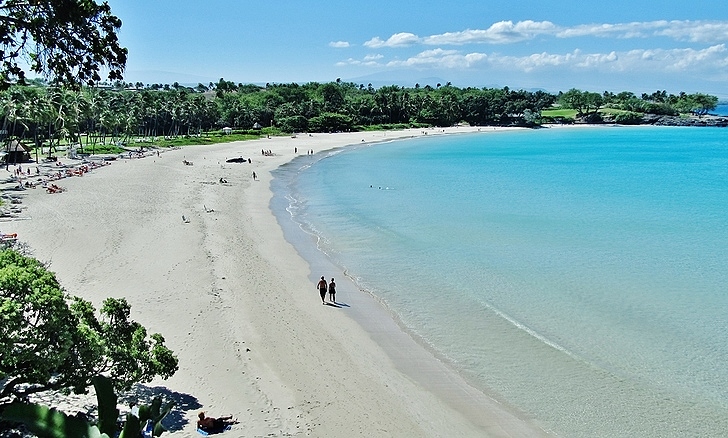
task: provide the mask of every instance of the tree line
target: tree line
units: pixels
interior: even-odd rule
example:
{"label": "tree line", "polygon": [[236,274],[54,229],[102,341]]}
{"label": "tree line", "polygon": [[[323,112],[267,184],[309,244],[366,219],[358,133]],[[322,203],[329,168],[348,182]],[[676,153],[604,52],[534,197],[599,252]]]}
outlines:
{"label": "tree line", "polygon": [[238,84],[221,79],[216,83],[194,87],[154,84],[148,86],[119,82],[107,87],[85,87],[77,89],[47,86],[40,81],[22,86],[13,86],[0,93],[0,113],[3,129],[9,137],[27,140],[37,147],[57,145],[61,141],[89,147],[97,143],[128,142],[134,137],[152,138],[197,135],[227,127],[244,130],[267,126],[281,132],[331,132],[393,127],[451,126],[457,124],[508,126],[530,126],[553,121],[544,115],[544,111],[558,106],[576,110],[577,117],[595,118],[601,108],[608,108],[640,115],[646,113],[672,115],[683,113],[705,114],[717,105],[717,97],[703,94],[668,94],[664,91],[638,96],[630,92],[598,94],[574,89],[556,94],[540,91],[513,90],[508,88],[460,88],[450,85],[402,87],[394,85],[377,88],[349,82],[269,84],[264,85]]}
{"label": "tree line", "polygon": [[616,93],[606,91],[602,94],[572,89],[564,93],[559,93],[558,102],[562,107],[576,110],[577,116],[583,117],[586,121],[601,122],[599,110],[606,107],[620,111],[615,114],[615,122],[627,122],[631,119],[641,118],[643,114],[649,114],[675,116],[682,114],[691,114],[701,116],[716,108],[718,101],[718,97],[700,93],[688,94],[684,92],[677,94],[669,94],[665,91],[657,91],[651,94],[643,93],[639,97],[633,93],[627,91]]}

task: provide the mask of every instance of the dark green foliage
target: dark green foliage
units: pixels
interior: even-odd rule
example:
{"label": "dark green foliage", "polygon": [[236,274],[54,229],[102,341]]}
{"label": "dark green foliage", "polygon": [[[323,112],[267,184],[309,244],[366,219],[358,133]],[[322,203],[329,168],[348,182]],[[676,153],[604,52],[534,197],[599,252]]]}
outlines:
{"label": "dark green foliage", "polygon": [[347,132],[352,130],[353,126],[352,119],[345,115],[334,113],[322,113],[321,115],[314,117],[309,120],[309,125],[312,131],[317,132]]}
{"label": "dark green foliage", "polygon": [[96,393],[98,405],[98,427],[101,432],[113,437],[118,430],[117,421],[119,414],[117,407],[117,398],[113,388],[113,382],[109,379],[102,376],[95,376],[92,380]]}
{"label": "dark green foliage", "polygon": [[69,416],[57,410],[40,405],[31,403],[14,402],[5,408],[0,417],[5,421],[16,422],[25,424],[29,431],[42,438],[105,438],[116,437],[119,432],[118,438],[138,438],[144,425],[151,419],[153,426],[153,436],[159,436],[167,429],[160,423],[174,406],[174,402],[170,402],[162,407],[162,400],[158,397],[154,398],[151,405],[141,405],[139,411],[139,418],[128,414],[120,432],[117,423],[119,412],[116,407],[117,398],[113,390],[113,382],[108,378],[96,375],[93,379],[98,405],[98,424],[93,424],[85,419]]}
{"label": "dark green foliage", "polygon": [[6,379],[0,392],[0,405],[35,392],[50,390],[72,391],[81,394],[90,386],[92,378],[100,373],[111,376],[115,388],[128,389],[136,382],[147,382],[156,376],[167,378],[177,370],[178,360],[165,345],[163,337],[158,334],[148,336],[144,327],[130,319],[130,305],[123,299],[106,299],[98,318],[92,304],[80,298],[67,296],[52,273],[36,260],[11,249],[0,251],[0,379]]}
{"label": "dark green foliage", "polygon": [[587,92],[575,89],[572,89],[559,95],[559,102],[563,108],[569,108],[577,110],[577,117],[593,118],[598,113],[599,109],[603,106],[604,100],[601,94],[591,92]]}
{"label": "dark green foliage", "polygon": [[[142,426],[150,419],[154,425],[153,430],[153,436],[160,436],[163,432],[167,430],[161,423],[164,418],[169,414],[174,406],[174,402],[169,402],[163,405],[161,398],[155,397],[153,400],[151,405],[144,405],[140,406],[139,415],[139,422]],[[136,435],[128,435],[132,437]]]}
{"label": "dark green foliage", "polygon": [[278,128],[283,132],[291,133],[296,132],[304,132],[308,131],[309,126],[309,122],[304,116],[298,115],[297,116],[283,117],[276,119],[276,123]]}
{"label": "dark green foliage", "polygon": [[109,80],[121,79],[127,56],[127,49],[121,47],[116,33],[121,26],[121,20],[111,14],[111,7],[105,2],[100,4],[92,0],[5,0],[0,3],[0,59],[2,63],[0,70],[0,88],[6,88],[16,80],[23,82],[26,75],[22,65],[27,62],[33,72],[40,73],[55,81],[71,85],[82,83],[94,83],[101,80],[99,73],[102,67],[108,68]]}
{"label": "dark green foliage", "polygon": [[68,438],[72,437],[77,438],[109,438],[109,435],[100,433],[97,427],[89,424],[87,420],[81,419],[76,417],[68,416],[62,412],[55,409],[40,405],[15,402],[5,408],[2,414],[2,420],[25,424],[29,431],[41,438]]}
{"label": "dark green foliage", "polygon": [[642,114],[634,112],[625,112],[623,113],[619,113],[614,115],[614,119],[615,123],[627,125],[635,125],[641,123],[643,116]]}
{"label": "dark green foliage", "polygon": [[678,102],[678,108],[685,112],[689,112],[697,115],[702,116],[715,109],[719,100],[716,96],[712,96],[700,93],[696,93],[691,95],[686,95],[682,100]]}

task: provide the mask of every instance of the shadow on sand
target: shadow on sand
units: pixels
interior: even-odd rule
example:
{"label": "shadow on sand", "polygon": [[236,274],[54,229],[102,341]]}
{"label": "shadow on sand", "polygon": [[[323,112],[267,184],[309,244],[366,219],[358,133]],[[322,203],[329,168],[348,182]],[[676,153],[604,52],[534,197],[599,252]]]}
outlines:
{"label": "shadow on sand", "polygon": [[134,401],[140,404],[150,404],[153,398],[157,396],[162,398],[163,404],[173,400],[176,403],[172,410],[164,419],[163,424],[171,431],[182,430],[189,422],[186,417],[187,412],[200,409],[202,407],[197,398],[191,395],[172,391],[165,387],[161,386],[156,386],[152,387],[144,385],[137,385],[129,394],[119,397],[119,403],[124,404],[128,406],[130,402]]}

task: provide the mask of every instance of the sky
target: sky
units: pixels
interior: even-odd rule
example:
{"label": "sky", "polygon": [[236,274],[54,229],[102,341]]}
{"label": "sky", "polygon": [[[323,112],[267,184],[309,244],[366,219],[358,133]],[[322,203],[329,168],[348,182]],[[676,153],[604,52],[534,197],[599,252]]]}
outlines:
{"label": "sky", "polygon": [[403,0],[346,2],[291,0],[248,1],[240,0],[108,0],[113,12],[123,21],[118,37],[129,52],[125,78],[126,82],[205,84],[223,79],[244,84],[328,82],[338,79],[359,84],[420,86],[450,83],[458,87],[504,87],[555,92],[576,88],[594,92],[613,91],[687,93],[702,92],[728,99],[728,0],[612,0],[600,2],[585,0],[526,0],[518,1],[464,0],[448,3]]}

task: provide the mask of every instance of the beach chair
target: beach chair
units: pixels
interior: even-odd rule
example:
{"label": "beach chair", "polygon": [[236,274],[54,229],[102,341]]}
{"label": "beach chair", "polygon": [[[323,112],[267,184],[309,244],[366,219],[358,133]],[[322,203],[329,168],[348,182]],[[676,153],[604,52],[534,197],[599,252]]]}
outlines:
{"label": "beach chair", "polygon": [[17,240],[17,233],[10,233],[8,234],[0,234],[0,240],[5,241],[13,241]]}

